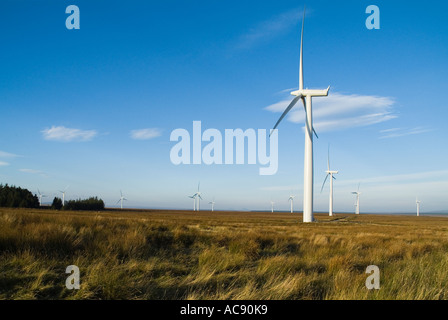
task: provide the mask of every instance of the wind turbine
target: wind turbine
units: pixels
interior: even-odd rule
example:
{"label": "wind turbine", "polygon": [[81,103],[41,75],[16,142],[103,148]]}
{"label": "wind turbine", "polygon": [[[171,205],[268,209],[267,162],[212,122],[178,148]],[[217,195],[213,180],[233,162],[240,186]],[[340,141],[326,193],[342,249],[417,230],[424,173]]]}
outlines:
{"label": "wind turbine", "polygon": [[38,188],[39,202],[40,206],[42,206],[42,198],[44,197],[48,197],[45,195],[41,194],[41,193]]}
{"label": "wind turbine", "polygon": [[417,212],[417,216],[421,215],[420,214],[420,203],[422,202],[417,199],[419,198],[416,198]]}
{"label": "wind turbine", "polygon": [[196,211],[196,194],[192,195],[194,196],[188,196],[188,197],[193,199],[194,204],[193,209],[193,211]]}
{"label": "wind turbine", "polygon": [[295,197],[294,195],[290,195],[289,199],[287,200],[290,201],[291,213],[293,213],[293,201]]}
{"label": "wind turbine", "polygon": [[359,206],[359,200],[361,192],[359,192],[360,184],[359,182],[358,186],[358,190],[354,192],[351,193],[356,195],[356,204],[355,202],[356,211],[355,213],[359,215],[360,211]]}
{"label": "wind turbine", "polygon": [[332,175],[337,174],[338,174],[338,171],[334,171],[330,170],[330,161],[329,146],[328,149],[327,168],[326,174],[327,172],[327,174],[324,181],[322,186],[321,191],[321,193],[323,189],[328,177],[330,176],[330,186],[329,205],[329,216],[333,216],[333,179],[335,180],[336,178]]}
{"label": "wind turbine", "polygon": [[67,190],[69,187],[68,185],[64,190],[64,191],[59,190],[60,193],[62,193],[62,204],[64,207],[65,203],[65,194]]}
{"label": "wind turbine", "polygon": [[209,205],[210,203],[212,207],[211,211],[213,212],[214,211],[214,207],[215,203],[214,198],[213,201],[209,202]]}
{"label": "wind turbine", "polygon": [[271,210],[272,214],[274,211],[274,206],[275,202],[271,201],[270,200],[271,204]]}
{"label": "wind turbine", "polygon": [[296,96],[285,110],[270,133],[272,134],[282,120],[300,99],[304,106],[306,119],[305,124],[305,137],[304,180],[304,191],[303,214],[303,222],[314,222],[313,209],[313,133],[317,135],[313,127],[312,114],[312,97],[319,97],[328,96],[328,94],[330,87],[324,90],[316,90],[304,89],[303,70],[303,37],[305,13],[305,8],[302,23],[300,56],[299,79],[299,90],[290,93],[291,95]]}
{"label": "wind turbine", "polygon": [[[201,196],[200,187],[200,181],[198,184],[198,190],[193,196],[189,196],[189,197],[194,199],[196,201],[197,199],[197,211],[200,211],[200,200],[203,200]],[[195,212],[195,207],[194,210]]]}
{"label": "wind turbine", "polygon": [[117,204],[121,202],[121,209],[123,209],[123,201],[127,201],[126,197],[125,199],[124,197],[121,190],[120,191],[120,198],[117,202]]}

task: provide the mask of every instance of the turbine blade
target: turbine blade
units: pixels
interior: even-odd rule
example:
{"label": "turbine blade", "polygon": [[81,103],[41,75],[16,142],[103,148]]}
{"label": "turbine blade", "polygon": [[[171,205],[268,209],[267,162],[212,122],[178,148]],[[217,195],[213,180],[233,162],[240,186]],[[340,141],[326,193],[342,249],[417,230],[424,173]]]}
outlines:
{"label": "turbine blade", "polygon": [[304,24],[306,7],[305,5],[304,9],[302,22],[301,41],[300,53],[299,72],[299,90],[303,90],[304,79],[303,78],[303,42]]}
{"label": "turbine blade", "polygon": [[330,146],[328,143],[328,156],[327,163],[328,171],[330,171]]}
{"label": "turbine blade", "polygon": [[358,190],[357,190],[359,193],[360,184],[359,182],[358,186]]}
{"label": "turbine blade", "polygon": [[[304,107],[305,115],[306,113],[306,105],[304,96],[301,96],[302,102]],[[314,135],[315,135],[318,140],[319,138],[314,128],[314,127],[312,128]]]}
{"label": "turbine blade", "polygon": [[327,174],[321,188],[321,192],[322,192],[325,184],[329,175],[330,174]]}
{"label": "turbine blade", "polygon": [[118,200],[116,204],[120,203],[121,199],[119,200]]}
{"label": "turbine blade", "polygon": [[[285,110],[275,125],[273,129],[274,131],[286,115],[298,101],[302,96],[300,95],[298,96],[292,100],[288,107]],[[271,132],[270,137],[272,133],[273,132]]]}

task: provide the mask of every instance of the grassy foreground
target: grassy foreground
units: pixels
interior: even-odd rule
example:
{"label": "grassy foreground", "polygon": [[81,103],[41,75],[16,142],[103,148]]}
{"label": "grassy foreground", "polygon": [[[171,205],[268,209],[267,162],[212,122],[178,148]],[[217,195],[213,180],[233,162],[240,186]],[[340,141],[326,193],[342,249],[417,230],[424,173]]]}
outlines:
{"label": "grassy foreground", "polygon": [[[331,219],[323,215],[316,215],[318,223],[302,224],[300,215],[283,213],[263,213],[156,211],[139,211],[71,212],[44,210],[0,209],[0,299],[267,299],[448,299],[448,218],[435,217],[388,216],[339,214]],[[65,270],[68,265],[78,265],[81,273],[81,290],[65,289]],[[379,266],[381,273],[381,290],[366,290],[366,267],[371,264]]]}

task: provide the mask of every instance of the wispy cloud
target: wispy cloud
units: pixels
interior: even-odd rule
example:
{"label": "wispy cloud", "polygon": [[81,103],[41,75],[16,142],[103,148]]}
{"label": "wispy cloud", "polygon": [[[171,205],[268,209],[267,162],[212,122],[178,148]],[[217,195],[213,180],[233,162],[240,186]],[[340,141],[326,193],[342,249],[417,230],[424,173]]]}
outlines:
{"label": "wispy cloud", "polygon": [[[437,171],[430,171],[413,173],[405,174],[394,175],[371,177],[365,178],[361,180],[361,184],[361,185],[370,184],[386,184],[397,183],[406,184],[412,182],[419,182],[442,181],[447,181],[448,175],[448,170],[441,170]],[[342,180],[338,182],[341,185],[357,185],[360,181],[360,180]]]}
{"label": "wispy cloud", "polygon": [[246,50],[258,45],[264,42],[268,42],[277,36],[285,32],[295,26],[302,19],[302,14],[300,9],[293,9],[288,11],[281,14],[277,15],[254,26],[249,30],[245,33],[241,35],[233,46],[234,49],[241,50]]}
{"label": "wispy cloud", "polygon": [[382,130],[379,132],[382,134],[381,139],[393,138],[406,136],[419,134],[429,132],[434,130],[428,128],[422,127],[415,127],[413,128],[394,128]]}
{"label": "wispy cloud", "polygon": [[[360,95],[353,94],[348,95],[332,92],[327,98],[317,98],[313,99],[313,106],[314,128],[319,132],[332,131],[356,127],[366,126],[390,120],[397,117],[393,112],[392,107],[395,103],[394,99],[387,97]],[[302,123],[306,120],[302,104],[300,101],[296,107],[292,109],[287,120],[295,123]],[[283,112],[292,100],[289,96],[288,98],[268,106],[265,109],[272,112]]]}
{"label": "wispy cloud", "polygon": [[33,174],[37,174],[43,176],[43,177],[47,177],[47,174],[44,172],[40,170],[38,170],[25,168],[23,169],[19,169],[20,172],[28,173]]}
{"label": "wispy cloud", "polygon": [[12,158],[19,157],[19,155],[14,154],[2,151],[0,151],[0,158]]}
{"label": "wispy cloud", "polygon": [[0,161],[0,166],[8,166],[9,164],[9,163],[2,161]]}
{"label": "wispy cloud", "polygon": [[45,140],[60,141],[64,142],[77,141],[89,141],[93,139],[97,134],[97,130],[84,130],[71,128],[67,128],[63,126],[52,126],[51,128],[47,128],[42,131],[43,136]]}
{"label": "wispy cloud", "polygon": [[141,140],[147,140],[155,138],[161,136],[161,132],[159,129],[155,128],[148,128],[144,129],[132,130],[130,133],[132,139]]}

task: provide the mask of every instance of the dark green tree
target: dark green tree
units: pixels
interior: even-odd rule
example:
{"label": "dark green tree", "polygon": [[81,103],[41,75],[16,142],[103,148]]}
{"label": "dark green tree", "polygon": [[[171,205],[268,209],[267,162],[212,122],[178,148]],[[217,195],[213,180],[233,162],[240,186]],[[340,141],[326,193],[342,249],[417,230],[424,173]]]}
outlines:
{"label": "dark green tree", "polygon": [[62,204],[62,200],[60,198],[56,197],[55,197],[52,203],[52,204],[51,208],[57,210],[58,210],[62,209],[63,205]]}

